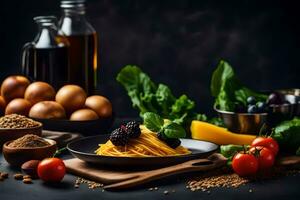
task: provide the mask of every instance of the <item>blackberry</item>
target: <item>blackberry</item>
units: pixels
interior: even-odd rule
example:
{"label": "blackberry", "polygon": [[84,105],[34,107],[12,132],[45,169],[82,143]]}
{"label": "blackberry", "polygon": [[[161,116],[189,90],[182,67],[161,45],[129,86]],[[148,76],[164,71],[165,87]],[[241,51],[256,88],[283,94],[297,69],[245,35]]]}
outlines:
{"label": "blackberry", "polygon": [[162,141],[164,141],[168,139],[163,133],[159,132],[157,134],[157,138],[161,140]]}
{"label": "blackberry", "polygon": [[179,139],[175,138],[167,138],[164,134],[159,132],[158,134],[157,132],[157,135],[158,139],[159,139],[164,142],[170,147],[174,149],[180,145],[181,143],[181,141]]}
{"label": "blackberry", "polygon": [[172,148],[174,149],[178,147],[179,145],[180,147],[181,141],[180,140],[176,138],[174,138],[166,140],[167,145]]}
{"label": "blackberry", "polygon": [[128,143],[129,139],[128,135],[125,129],[121,128],[119,128],[115,129],[111,134],[110,137],[110,141],[116,146],[124,146]]}
{"label": "blackberry", "polygon": [[141,131],[139,127],[139,123],[135,121],[131,121],[127,123],[125,127],[128,135],[130,139],[131,138],[137,138],[141,135]]}

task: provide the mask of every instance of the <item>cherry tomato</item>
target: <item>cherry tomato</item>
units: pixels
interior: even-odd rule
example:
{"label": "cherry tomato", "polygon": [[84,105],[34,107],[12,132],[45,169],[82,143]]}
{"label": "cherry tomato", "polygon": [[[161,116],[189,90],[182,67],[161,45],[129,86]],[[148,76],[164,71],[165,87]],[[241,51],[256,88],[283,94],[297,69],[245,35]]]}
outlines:
{"label": "cherry tomato", "polygon": [[251,145],[252,146],[262,146],[267,148],[273,152],[275,156],[276,156],[279,150],[279,146],[277,142],[277,141],[270,137],[264,138],[266,137],[256,137],[258,138],[254,139]]}
{"label": "cherry tomato", "polygon": [[235,172],[236,173],[240,176],[250,176],[256,174],[256,173],[258,170],[258,162],[255,156],[251,154],[241,153],[237,153],[233,158],[232,163],[232,167]]}
{"label": "cherry tomato", "polygon": [[66,172],[66,169],[64,163],[61,159],[57,158],[46,158],[39,163],[37,170],[39,178],[46,182],[58,182],[62,180]]}
{"label": "cherry tomato", "polygon": [[275,156],[273,152],[267,148],[265,147],[259,146],[255,146],[257,147],[252,147],[250,150],[251,153],[256,154],[256,153],[258,154],[257,158],[259,167],[259,170],[263,170],[271,168],[274,164],[275,160]]}

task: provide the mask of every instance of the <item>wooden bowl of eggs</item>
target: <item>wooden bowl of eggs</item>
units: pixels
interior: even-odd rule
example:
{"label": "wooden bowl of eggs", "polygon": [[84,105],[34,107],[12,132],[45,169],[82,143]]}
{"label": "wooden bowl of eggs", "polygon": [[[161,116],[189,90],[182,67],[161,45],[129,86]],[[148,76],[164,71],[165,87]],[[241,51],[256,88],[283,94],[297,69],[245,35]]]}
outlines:
{"label": "wooden bowl of eggs", "polygon": [[98,95],[88,96],[84,90],[79,86],[75,85],[66,85],[60,88],[56,93],[54,88],[48,83],[39,81],[31,83],[26,77],[20,76],[10,76],[4,80],[1,86],[0,107],[0,111],[3,114],[10,114],[14,113],[27,116],[36,120],[43,124],[44,129],[49,130],[69,132],[78,132],[85,135],[106,134],[109,128],[112,126],[114,119],[111,102],[106,97]]}

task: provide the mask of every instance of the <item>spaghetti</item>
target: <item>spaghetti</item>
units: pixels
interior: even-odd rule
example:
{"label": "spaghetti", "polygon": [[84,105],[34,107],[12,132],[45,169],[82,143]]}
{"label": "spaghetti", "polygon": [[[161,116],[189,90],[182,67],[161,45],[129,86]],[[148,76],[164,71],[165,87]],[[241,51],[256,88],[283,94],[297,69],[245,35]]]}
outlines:
{"label": "spaghetti", "polygon": [[157,138],[156,133],[150,131],[144,126],[140,126],[141,130],[141,134],[139,138],[130,140],[129,143],[124,146],[116,146],[109,140],[104,144],[100,144],[98,149],[94,152],[98,155],[106,156],[123,157],[151,157],[155,156],[159,157],[168,156],[174,156],[190,154],[191,152],[187,149],[182,146],[179,146],[175,149],[171,148],[165,143]]}

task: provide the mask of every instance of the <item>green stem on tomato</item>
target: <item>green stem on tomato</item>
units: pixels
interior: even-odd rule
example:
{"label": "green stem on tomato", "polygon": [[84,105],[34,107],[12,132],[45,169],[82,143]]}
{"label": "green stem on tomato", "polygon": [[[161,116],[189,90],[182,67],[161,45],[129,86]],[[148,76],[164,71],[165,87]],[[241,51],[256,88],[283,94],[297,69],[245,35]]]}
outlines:
{"label": "green stem on tomato", "polygon": [[57,157],[58,156],[66,150],[68,149],[65,147],[62,148],[57,150],[53,155],[53,157]]}

